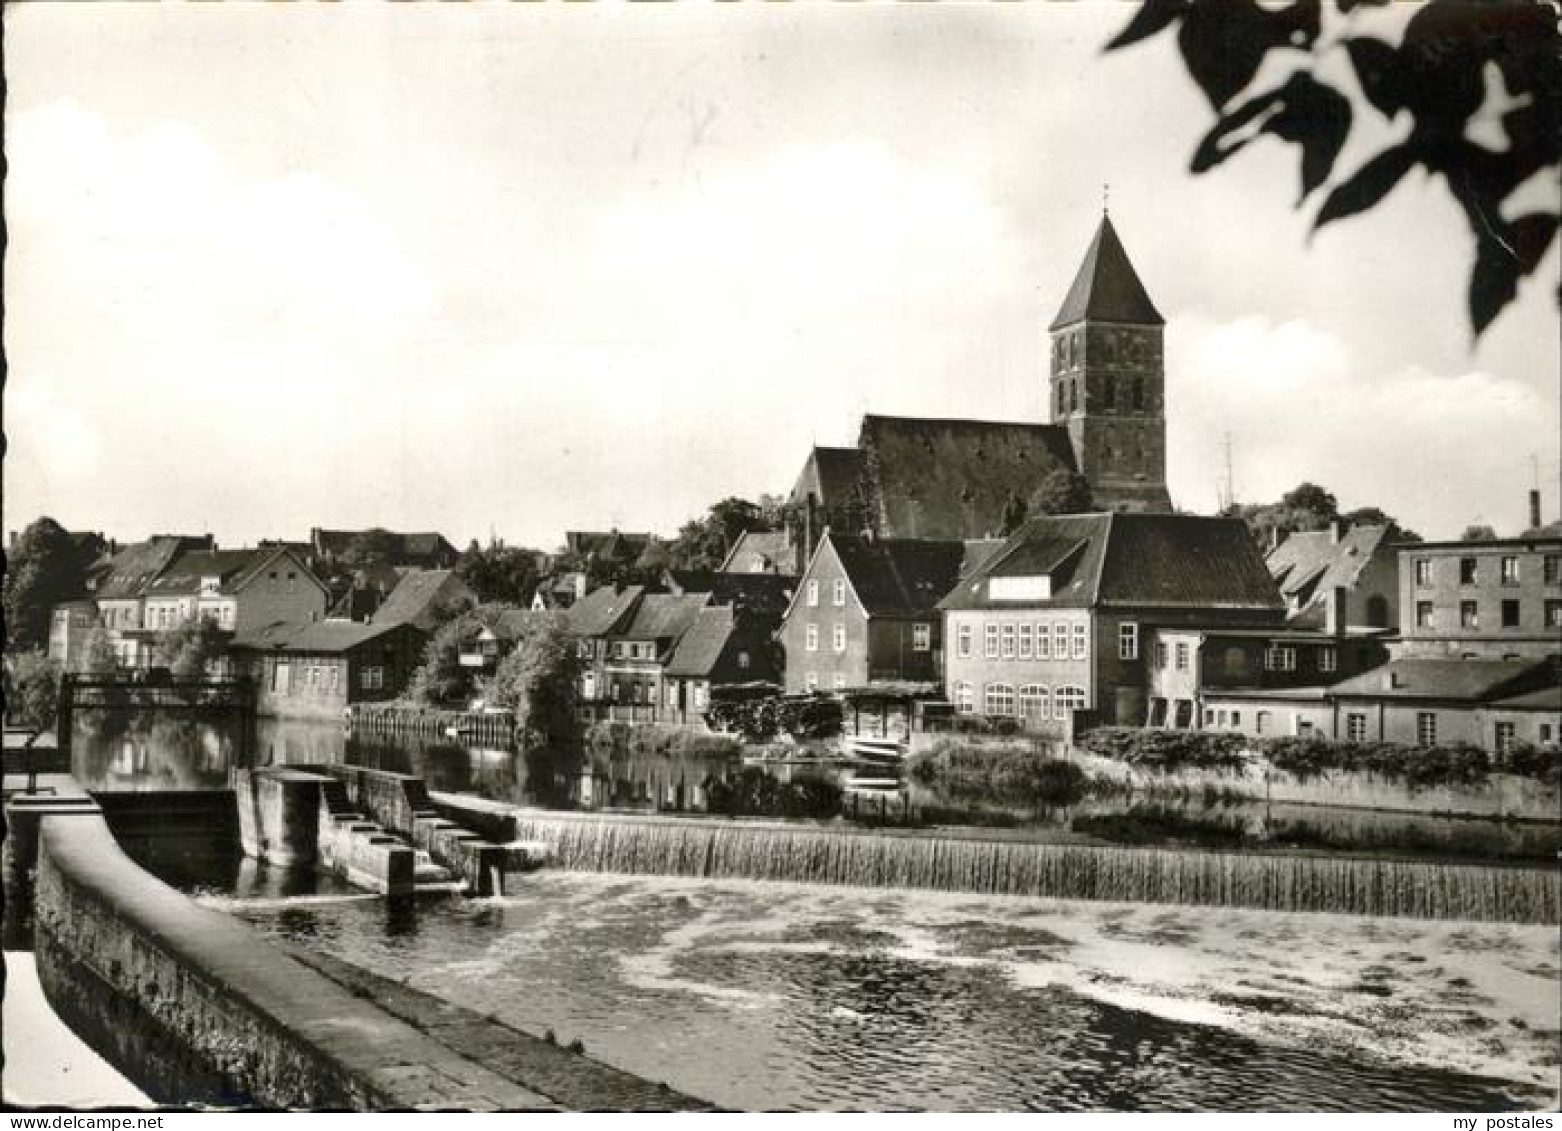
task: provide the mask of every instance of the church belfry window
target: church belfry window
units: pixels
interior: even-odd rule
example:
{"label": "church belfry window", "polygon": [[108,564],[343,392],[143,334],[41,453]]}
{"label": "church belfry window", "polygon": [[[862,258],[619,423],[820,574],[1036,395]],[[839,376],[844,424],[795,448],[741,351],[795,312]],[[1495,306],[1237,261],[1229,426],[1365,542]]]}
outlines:
{"label": "church belfry window", "polygon": [[1069,389],[1069,412],[1077,411],[1078,407],[1078,384],[1076,380],[1071,379],[1068,383]]}
{"label": "church belfry window", "polygon": [[1057,411],[1060,415],[1066,412],[1066,397],[1065,382],[1059,381],[1057,385]]}

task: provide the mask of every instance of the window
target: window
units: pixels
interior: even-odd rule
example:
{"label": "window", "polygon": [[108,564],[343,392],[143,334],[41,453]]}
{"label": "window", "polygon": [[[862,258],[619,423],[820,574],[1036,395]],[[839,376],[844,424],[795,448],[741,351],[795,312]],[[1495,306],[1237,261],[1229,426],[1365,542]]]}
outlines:
{"label": "window", "polygon": [[1138,656],[1139,641],[1138,636],[1138,625],[1134,623],[1119,624],[1119,658],[1125,660],[1136,660]]}
{"label": "window", "polygon": [[1503,599],[1500,606],[1501,616],[1501,624],[1503,628],[1517,628],[1520,624],[1520,602],[1515,599]]}
{"label": "window", "polygon": [[1028,622],[1018,625],[1018,655],[1021,660],[1031,659],[1034,653],[1033,642],[1033,625]]}
{"label": "window", "polygon": [[1142,377],[1135,377],[1133,380],[1133,406],[1135,410],[1142,410],[1145,402],[1145,396],[1144,381]]}
{"label": "window", "polygon": [[832,683],[833,689],[838,691],[844,689],[846,685],[846,678],[844,673],[836,672],[832,679]]}
{"label": "window", "polygon": [[1554,628],[1562,627],[1562,600],[1545,600],[1544,605],[1544,617],[1546,626]]}
{"label": "window", "polygon": [[960,682],[955,685],[954,692],[954,699],[957,711],[963,714],[969,714],[974,713],[974,698],[972,686],[967,682]]}
{"label": "window", "polygon": [[970,657],[972,652],[972,625],[968,622],[960,622],[957,626],[956,632],[957,644],[957,654],[964,659]]}
{"label": "window", "polygon": [[995,623],[987,623],[984,630],[984,653],[987,658],[997,658],[999,654],[999,626]]}
{"label": "window", "polygon": [[1301,718],[1293,714],[1294,729],[1296,737],[1311,737],[1314,732],[1314,727],[1311,721]]}
{"label": "window", "polygon": [[927,652],[931,650],[931,625],[926,623],[915,623],[913,627],[913,637],[912,646],[914,652]]}
{"label": "window", "polygon": [[1462,628],[1470,629],[1479,628],[1478,605],[1477,601],[1461,601],[1459,606],[1460,624]]}
{"label": "window", "polygon": [[1217,716],[1216,712],[1214,708],[1206,708],[1204,714],[1204,723],[1207,727],[1215,725]]}
{"label": "window", "polygon": [[819,602],[819,583],[817,579],[810,579],[807,584],[806,589],[806,604],[810,607],[816,607]]}
{"label": "window", "polygon": [[1060,381],[1057,386],[1057,413],[1060,415],[1066,413],[1066,392],[1065,383]]}
{"label": "window", "polygon": [[1415,623],[1417,628],[1429,629],[1435,627],[1434,604],[1429,601],[1417,601],[1415,609]]}
{"label": "window", "polygon": [[1502,585],[1518,585],[1520,580],[1519,557],[1511,555],[1505,555],[1500,558],[1500,565],[1499,569],[1500,581]]}
{"label": "window", "polygon": [[1291,646],[1276,644],[1272,644],[1266,649],[1265,660],[1265,668],[1269,671],[1292,672],[1296,670],[1296,649]]}
{"label": "window", "polygon": [[1073,659],[1084,659],[1087,655],[1087,626],[1081,623],[1073,626]]}
{"label": "window", "polygon": [[1552,724],[1543,722],[1539,724],[1538,731],[1539,742],[1542,744],[1549,744],[1552,740],[1552,735],[1553,731]]}
{"label": "window", "polygon": [[1419,558],[1414,561],[1414,573],[1415,585],[1420,588],[1424,588],[1432,586],[1433,564],[1431,559]]}
{"label": "window", "polygon": [[1223,667],[1228,676],[1244,676],[1248,674],[1249,662],[1247,649],[1233,645],[1226,648],[1223,654]]}
{"label": "window", "polygon": [[805,690],[811,693],[817,691],[819,687],[818,673],[810,671],[805,674]]}
{"label": "window", "polygon": [[838,653],[845,651],[847,641],[846,626],[841,623],[835,623],[832,629],[832,642],[833,650]]}
{"label": "window", "polygon": [[1016,626],[1011,623],[1004,623],[1001,628],[1001,654],[1003,659],[1011,659],[1015,658],[1016,638]]}
{"label": "window", "polygon": [[1268,732],[1270,727],[1271,713],[1266,710],[1261,710],[1256,713],[1255,720],[1255,733],[1260,734],[1264,734]]}
{"label": "window", "polygon": [[1367,731],[1367,717],[1364,713],[1352,712],[1346,715],[1346,736],[1349,741],[1358,743],[1366,741]]}
{"label": "window", "polygon": [[1057,689],[1054,698],[1054,717],[1058,719],[1066,719],[1070,711],[1083,709],[1086,705],[1084,688],[1076,686],[1064,686]]}
{"label": "window", "polygon": [[1508,754],[1516,743],[1516,725],[1512,722],[1497,722],[1495,726],[1495,751],[1500,754]]}
{"label": "window", "polygon": [[1069,411],[1072,412],[1078,410],[1078,385],[1076,380],[1070,380],[1068,384],[1069,386]]}
{"label": "window", "polygon": [[1029,684],[1020,687],[1018,691],[1018,710],[1021,717],[1028,720],[1042,720],[1047,717],[1050,706],[1050,696],[1047,688],[1041,685]]}
{"label": "window", "polygon": [[1175,670],[1184,671],[1188,670],[1190,662],[1190,649],[1188,643],[1179,641],[1175,645]]}
{"label": "window", "polygon": [[749,669],[751,662],[750,652],[745,651],[739,651],[737,655],[737,665],[740,670],[745,670]]}
{"label": "window", "polygon": [[846,583],[844,579],[838,578],[833,581],[832,590],[832,602],[834,606],[843,607],[846,602]]}
{"label": "window", "polygon": [[335,692],[339,690],[340,670],[338,666],[333,665],[326,670],[326,690],[330,692]]}
{"label": "window", "polygon": [[986,686],[984,698],[984,713],[992,717],[1009,717],[1015,714],[1015,692],[1012,684],[994,683]]}
{"label": "window", "polygon": [[1326,646],[1320,648],[1318,652],[1318,671],[1325,673],[1332,673],[1338,670],[1338,656],[1337,651],[1334,647]]}
{"label": "window", "polygon": [[1432,712],[1418,712],[1416,717],[1417,721],[1417,741],[1420,746],[1428,747],[1436,745],[1437,737],[1436,714]]}
{"label": "window", "polygon": [[805,650],[812,652],[818,650],[818,638],[819,636],[817,624],[810,623],[806,626],[805,633]]}
{"label": "window", "polygon": [[1459,558],[1459,576],[1460,584],[1465,586],[1477,584],[1478,580],[1478,559],[1473,557]]}
{"label": "window", "polygon": [[1115,408],[1115,391],[1114,382],[1109,378],[1102,383],[1101,389],[1102,393],[1101,406],[1106,410],[1111,410]]}
{"label": "window", "polygon": [[1543,583],[1548,586],[1562,584],[1562,555],[1547,554],[1543,560]]}
{"label": "window", "polygon": [[1054,648],[1055,658],[1060,660],[1068,658],[1068,624],[1058,623],[1053,626]]}
{"label": "window", "polygon": [[384,668],[379,666],[366,666],[360,670],[360,688],[367,691],[383,690],[384,685]]}
{"label": "window", "polygon": [[704,710],[708,708],[709,700],[709,685],[703,682],[695,683],[694,692],[694,705],[696,710]]}
{"label": "window", "polygon": [[1168,663],[1168,649],[1166,644],[1160,641],[1156,641],[1153,648],[1154,666],[1158,669],[1163,669],[1167,667]]}
{"label": "window", "polygon": [[1051,658],[1051,636],[1047,624],[1041,623],[1035,626],[1036,638],[1036,650],[1035,654],[1037,659],[1046,660]]}

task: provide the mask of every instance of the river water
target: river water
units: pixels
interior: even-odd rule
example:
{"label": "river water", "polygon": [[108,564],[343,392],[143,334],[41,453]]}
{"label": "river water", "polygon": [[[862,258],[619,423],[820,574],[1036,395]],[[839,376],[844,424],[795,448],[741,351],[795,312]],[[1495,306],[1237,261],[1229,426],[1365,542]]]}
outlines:
{"label": "river water", "polygon": [[841,888],[794,884],[542,873],[528,880],[523,894],[490,900],[435,899],[389,908],[381,901],[318,896],[283,899],[214,894],[204,897],[274,935],[331,954],[534,1032],[581,1040],[593,1056],[724,1105],[744,1109],[1122,1110],[1492,1110],[1546,1105],[1556,1100],[1559,943],[1554,929]]}
{"label": "river water", "polygon": [[[539,872],[505,899],[370,899],[323,878],[232,861],[167,877],[271,935],[333,955],[533,1032],[582,1041],[593,1056],[727,1106],[743,1109],[1127,1110],[1497,1110],[1557,1103],[1560,948],[1555,928],[1061,900],[751,881]],[[98,726],[75,741],[75,771],[89,788],[209,788],[226,786],[232,766],[348,762],[420,774],[435,788],[530,804],[523,756],[444,743],[363,742],[330,725],[264,722],[248,735],[205,722],[133,721]],[[1387,851],[1438,849],[1487,857],[1542,856],[1556,835],[1487,823],[1310,809],[1306,819]],[[720,766],[609,758],[595,767],[597,801],[651,808]],[[1161,834],[1195,818],[1244,837],[1286,819],[1282,807],[1203,805],[1195,799],[1159,820]],[[1082,815],[1109,831],[1132,800],[998,816],[1046,836],[1067,835]]]}

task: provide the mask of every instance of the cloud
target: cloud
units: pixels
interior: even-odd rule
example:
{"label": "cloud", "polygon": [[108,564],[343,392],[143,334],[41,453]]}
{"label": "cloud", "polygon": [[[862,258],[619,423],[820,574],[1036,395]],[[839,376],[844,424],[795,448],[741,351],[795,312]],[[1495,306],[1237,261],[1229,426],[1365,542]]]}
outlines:
{"label": "cloud", "polygon": [[1231,433],[1237,497],[1244,502],[1270,502],[1306,478],[1334,490],[1344,508],[1377,504],[1426,536],[1456,536],[1464,523],[1482,520],[1512,533],[1524,523],[1525,493],[1532,481],[1531,454],[1555,467],[1557,406],[1526,383],[1480,371],[1440,374],[1410,366],[1385,374],[1362,373],[1344,340],[1304,320],[1278,322],[1261,316],[1215,323],[1196,314],[1173,317],[1168,334],[1169,459],[1172,494],[1181,506],[1211,509],[1224,476],[1223,436]]}

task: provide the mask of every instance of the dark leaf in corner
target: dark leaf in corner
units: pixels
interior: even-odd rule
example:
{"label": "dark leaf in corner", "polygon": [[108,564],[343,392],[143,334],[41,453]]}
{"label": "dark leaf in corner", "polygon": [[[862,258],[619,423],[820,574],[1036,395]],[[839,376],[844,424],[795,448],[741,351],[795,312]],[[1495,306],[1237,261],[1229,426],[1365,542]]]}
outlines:
{"label": "dark leaf in corner", "polygon": [[1356,37],[1345,40],[1344,45],[1364,94],[1373,106],[1389,118],[1405,106],[1399,76],[1399,55],[1392,46],[1381,40],[1368,37]]}
{"label": "dark leaf in corner", "polygon": [[1483,231],[1477,235],[1477,254],[1471,275],[1468,302],[1473,329],[1476,335],[1481,334],[1516,295],[1520,267],[1513,247],[1506,238],[1512,234]]}
{"label": "dark leaf in corner", "polygon": [[1112,50],[1127,46],[1159,33],[1192,8],[1192,0],[1145,0],[1137,10],[1129,25],[1107,44],[1106,50]]}
{"label": "dark leaf in corner", "polygon": [[1376,206],[1417,162],[1414,152],[1408,145],[1401,144],[1384,151],[1367,162],[1348,179],[1337,186],[1325,200],[1314,222],[1314,230],[1330,222],[1351,216]]}
{"label": "dark leaf in corner", "polygon": [[1293,74],[1282,87],[1250,99],[1219,120],[1197,147],[1191,166],[1192,171],[1201,174],[1224,160],[1264,131],[1303,146],[1302,182],[1304,198],[1326,180],[1349,132],[1351,117],[1349,102],[1342,95],[1301,72]]}
{"label": "dark leaf in corner", "polygon": [[1556,214],[1532,213],[1520,217],[1513,221],[1511,226],[1514,234],[1514,250],[1520,274],[1527,276],[1533,272],[1546,252],[1557,231],[1559,218]]}

